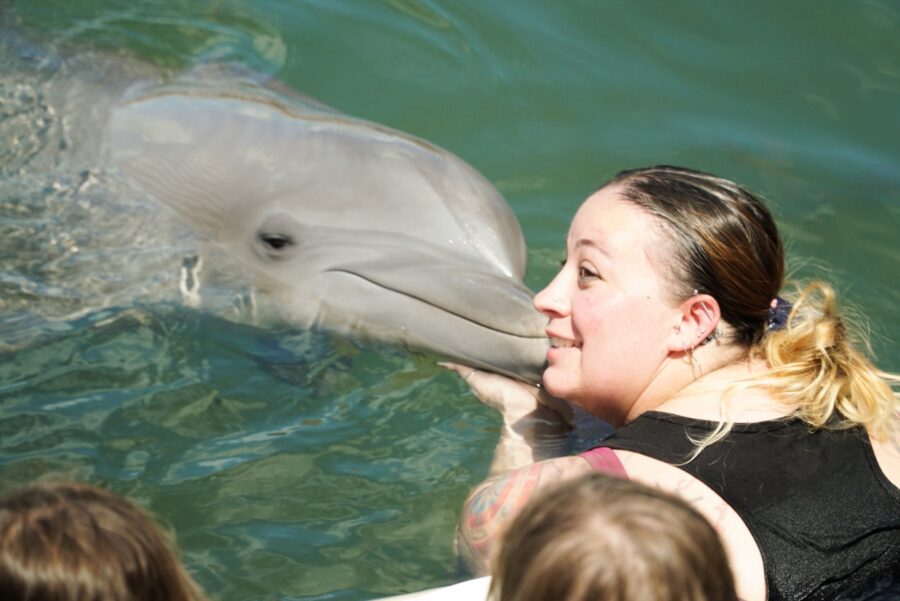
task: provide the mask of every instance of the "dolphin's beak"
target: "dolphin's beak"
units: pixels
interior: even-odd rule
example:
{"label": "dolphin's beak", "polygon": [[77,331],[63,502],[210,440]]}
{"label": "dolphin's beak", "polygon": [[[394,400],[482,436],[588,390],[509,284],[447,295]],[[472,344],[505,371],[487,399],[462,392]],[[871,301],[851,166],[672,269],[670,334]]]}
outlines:
{"label": "dolphin's beak", "polygon": [[549,341],[545,333],[547,319],[533,307],[533,292],[507,276],[481,271],[476,268],[455,263],[412,263],[413,257],[408,256],[403,264],[386,266],[382,262],[375,270],[365,266],[352,274],[404,297],[406,310],[399,322],[417,325],[403,342],[414,348],[424,349],[461,363],[504,374],[531,384],[539,384],[545,364]]}
{"label": "dolphin's beak", "polygon": [[332,273],[345,273],[365,280],[383,289],[409,297],[493,331],[523,338],[545,338],[546,319],[533,306],[533,293],[521,284],[507,276],[481,269],[482,265],[462,257],[453,261],[449,256],[436,257],[425,249],[414,247],[404,247],[401,253],[392,253],[381,248],[378,257],[364,262],[345,262],[328,269]]}

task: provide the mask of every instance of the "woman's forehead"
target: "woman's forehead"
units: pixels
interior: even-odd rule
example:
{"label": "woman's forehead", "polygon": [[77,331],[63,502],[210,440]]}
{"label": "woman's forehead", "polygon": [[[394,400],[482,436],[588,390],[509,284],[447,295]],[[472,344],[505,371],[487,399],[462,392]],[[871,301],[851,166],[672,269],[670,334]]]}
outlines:
{"label": "woman's forehead", "polygon": [[619,247],[634,245],[637,241],[642,244],[655,236],[656,230],[654,218],[639,207],[620,197],[615,189],[604,188],[592,195],[581,205],[572,221],[567,238],[567,245],[571,249],[583,246],[593,246],[608,254]]}

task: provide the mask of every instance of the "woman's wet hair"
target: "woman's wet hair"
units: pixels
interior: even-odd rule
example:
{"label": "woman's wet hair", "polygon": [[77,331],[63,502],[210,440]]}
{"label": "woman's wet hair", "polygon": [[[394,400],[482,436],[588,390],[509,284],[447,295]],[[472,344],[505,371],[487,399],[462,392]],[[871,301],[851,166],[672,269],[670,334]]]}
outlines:
{"label": "woman's wet hair", "polygon": [[[840,315],[833,288],[823,282],[813,282],[790,295],[782,290],[785,276],[784,250],[774,219],[761,200],[731,181],[702,172],[673,166],[664,165],[620,172],[600,188],[616,185],[621,198],[636,205],[658,219],[665,241],[654,252],[676,300],[686,299],[698,292],[712,295],[719,305],[722,319],[733,331],[729,339],[746,347],[751,355],[766,360],[772,370],[749,385],[766,387],[781,401],[796,408],[795,413],[815,428],[865,426],[876,438],[885,438],[897,427],[898,396],[891,388],[900,382],[898,376],[878,370],[857,347],[865,338],[847,325]],[[793,306],[786,318],[778,315],[780,328],[771,328],[773,300],[785,295]],[[701,448],[724,436],[732,424],[728,423],[701,444]]]}
{"label": "woman's wet hair", "polygon": [[115,494],[87,484],[66,482],[50,482],[31,485],[12,492],[0,501],[0,598],[19,601],[203,601],[205,596],[180,563],[176,554],[156,524],[130,501]]}
{"label": "woman's wet hair", "polygon": [[670,235],[669,257],[660,257],[671,271],[669,278],[674,287],[673,293],[681,300],[699,292],[709,294],[718,301],[724,320],[734,328],[734,339],[748,346],[759,342],[765,333],[771,303],[782,287],[784,276],[784,250],[774,219],[762,201],[733,182],[697,171],[671,166],[659,166],[620,172],[608,184],[617,184],[623,197],[658,218]]}
{"label": "woman's wet hair", "polygon": [[638,483],[592,472],[576,480],[552,487],[534,498],[510,524],[505,531],[493,561],[490,601],[592,601],[596,599],[612,599],[621,601],[736,601],[734,581],[721,540],[706,519],[684,501],[660,490]]}

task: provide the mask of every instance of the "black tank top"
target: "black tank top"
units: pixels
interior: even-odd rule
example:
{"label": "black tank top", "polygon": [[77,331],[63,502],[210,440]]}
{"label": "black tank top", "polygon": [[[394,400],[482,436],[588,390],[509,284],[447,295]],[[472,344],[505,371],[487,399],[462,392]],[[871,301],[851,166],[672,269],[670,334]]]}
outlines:
{"label": "black tank top", "polygon": [[725,438],[703,450],[697,458],[685,464],[696,447],[694,441],[709,435],[717,423],[657,412],[648,412],[613,433],[597,446],[632,451],[676,466],[705,483],[735,510],[752,533],[763,558],[768,600],[900,599],[900,491],[881,472],[864,429],[810,431],[810,426],[795,418],[736,425]]}

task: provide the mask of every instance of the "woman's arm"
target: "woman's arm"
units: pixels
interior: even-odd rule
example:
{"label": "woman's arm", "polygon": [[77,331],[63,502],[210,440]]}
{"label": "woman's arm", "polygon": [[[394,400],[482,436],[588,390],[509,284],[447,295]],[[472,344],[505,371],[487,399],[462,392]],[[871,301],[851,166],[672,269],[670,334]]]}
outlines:
{"label": "woman's arm", "polygon": [[577,457],[565,457],[570,451],[571,409],[565,401],[548,396],[539,389],[502,376],[454,364],[443,364],[461,374],[478,399],[501,412],[503,424],[488,478],[474,489],[465,503],[457,534],[458,551],[469,567],[477,573],[486,573],[491,545],[498,538],[502,528],[536,492],[548,483],[575,477],[591,470],[586,461]]}
{"label": "woman's arm", "polygon": [[465,503],[457,531],[457,546],[460,556],[475,574],[487,574],[492,546],[499,538],[504,527],[539,490],[552,483],[575,478],[591,471],[589,464],[581,457],[573,456],[541,461],[492,476],[476,487]]}

